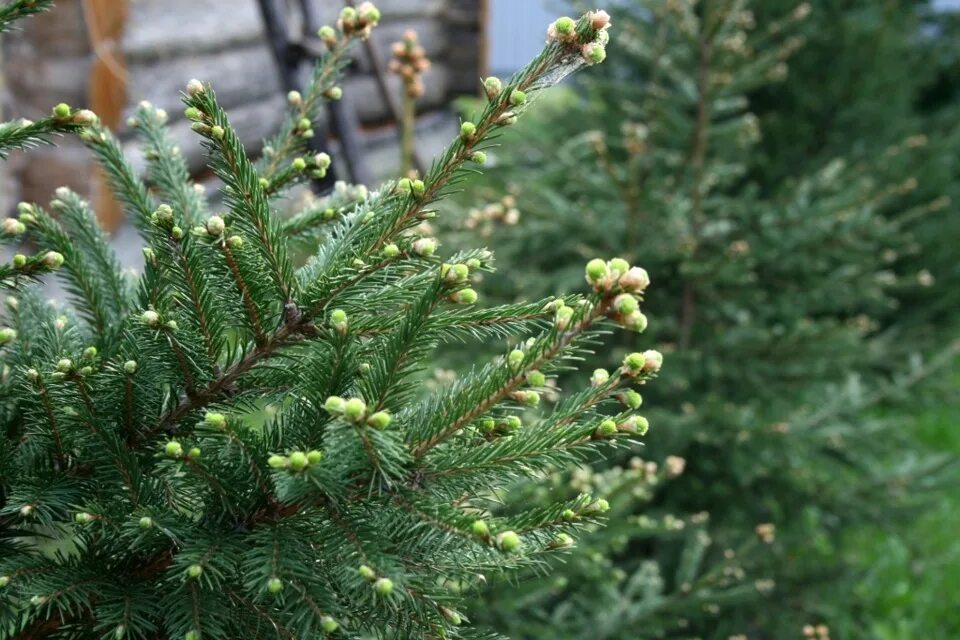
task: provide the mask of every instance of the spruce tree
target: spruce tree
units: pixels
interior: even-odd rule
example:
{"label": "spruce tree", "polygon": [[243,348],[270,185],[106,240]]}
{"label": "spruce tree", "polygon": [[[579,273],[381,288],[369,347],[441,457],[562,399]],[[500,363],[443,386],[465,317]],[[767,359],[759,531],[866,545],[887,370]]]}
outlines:
{"label": "spruce tree", "polygon": [[[744,2],[649,0],[623,7],[612,16],[620,36],[610,45],[611,63],[566,94],[554,95],[512,135],[511,144],[493,157],[492,183],[467,199],[489,203],[469,211],[462,228],[447,231],[471,243],[478,233],[497,247],[503,269],[487,279],[486,291],[507,300],[532,290],[563,290],[582,259],[596,253],[643,262],[657,278],[645,305],[653,341],[670,357],[665,377],[650,392],[654,422],[665,428],[649,447],[615,455],[616,465],[596,475],[578,471],[557,475],[554,486],[567,492],[608,486],[614,526],[593,532],[556,574],[486,591],[484,613],[499,629],[519,637],[538,637],[553,628],[553,637],[793,637],[806,625],[828,623],[839,637],[858,637],[856,612],[848,596],[851,576],[837,542],[852,524],[901,514],[944,469],[945,459],[909,454],[909,434],[900,421],[869,412],[877,404],[898,398],[952,358],[957,343],[941,344],[942,355],[929,362],[911,334],[886,329],[884,322],[909,284],[896,276],[896,259],[912,250],[906,226],[926,205],[911,209],[906,199],[918,185],[913,175],[895,172],[911,151],[903,144],[871,163],[834,158],[769,186],[754,181],[750,165],[762,132],[748,97],[761,90],[774,94],[790,76],[789,61],[803,46],[797,29],[815,8],[803,2],[761,23]],[[547,500],[556,493],[532,485],[512,493],[521,504]],[[619,334],[614,347],[624,354],[637,346],[633,334]]]}
{"label": "spruce tree", "polygon": [[[26,236],[38,252],[2,265],[2,285],[10,291],[1,336],[3,361],[0,457],[0,638],[295,638],[322,637],[439,638],[495,636],[469,625],[462,600],[494,574],[542,565],[544,557],[567,550],[580,529],[598,523],[609,503],[585,494],[505,511],[497,507],[513,480],[537,475],[646,432],[632,389],[657,375],[660,353],[629,353],[608,377],[580,387],[548,407],[539,402],[559,374],[572,372],[613,324],[635,324],[647,279],[644,271],[617,259],[588,262],[588,293],[494,306],[481,306],[472,283],[493,268],[487,249],[445,254],[421,227],[444,197],[482,162],[491,140],[526,111],[531,97],[582,65],[602,61],[608,23],[603,12],[556,20],[543,52],[508,82],[485,84],[490,101],[423,177],[384,184],[373,193],[340,194],[287,220],[277,216],[277,201],[291,186],[326,172],[331,158],[305,152],[320,103],[340,96],[337,78],[352,40],[366,37],[380,16],[371,3],[344,10],[337,25],[319,30],[328,47],[304,92],[291,94],[286,122],[258,163],[245,152],[211,85],[191,79],[182,97],[221,186],[224,211],[212,212],[163,126],[167,114],[142,102],[130,122],[144,142],[146,181],[133,171],[114,136],[88,111],[58,105],[42,122],[13,122],[0,128],[0,150],[23,148],[63,133],[77,133],[106,171],[114,191],[145,243],[142,275],[124,274],[85,200],[62,187],[47,206],[26,202],[2,225],[6,243]],[[438,344],[501,341],[512,344],[505,354],[477,364],[449,385],[425,391],[422,374]],[[53,271],[62,281],[70,304],[43,301],[31,282]],[[0,9],[0,24],[50,5],[39,0],[14,0]],[[319,252],[297,265],[292,248],[307,238],[319,241]]]}

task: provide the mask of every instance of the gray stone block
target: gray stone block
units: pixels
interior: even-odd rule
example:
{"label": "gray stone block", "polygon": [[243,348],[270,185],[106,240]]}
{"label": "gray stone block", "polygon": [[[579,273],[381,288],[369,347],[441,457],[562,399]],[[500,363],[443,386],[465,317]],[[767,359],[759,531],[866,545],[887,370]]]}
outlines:
{"label": "gray stone block", "polygon": [[129,59],[134,62],[188,54],[195,55],[223,50],[263,41],[263,26],[259,10],[255,0],[139,0],[131,4],[131,14],[123,45],[124,50]]}
{"label": "gray stone block", "polygon": [[227,109],[274,95],[279,95],[280,87],[276,66],[268,49],[263,44],[255,43],[203,54],[161,58],[150,63],[133,64],[130,68],[128,94],[132,104],[146,99],[167,110],[173,115],[181,111],[180,93],[192,77],[211,82],[221,104]]}

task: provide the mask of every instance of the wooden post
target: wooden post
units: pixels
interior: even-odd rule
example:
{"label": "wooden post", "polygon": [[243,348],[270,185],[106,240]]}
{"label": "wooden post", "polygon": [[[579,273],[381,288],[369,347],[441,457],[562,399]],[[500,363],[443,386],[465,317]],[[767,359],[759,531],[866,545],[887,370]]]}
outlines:
{"label": "wooden post", "polygon": [[[102,123],[113,130],[117,130],[122,122],[123,111],[127,100],[127,74],[121,48],[122,40],[129,13],[129,0],[83,0],[85,23],[94,58],[88,80],[88,94],[89,106],[99,117]],[[123,209],[110,192],[105,174],[98,168],[91,191],[95,210],[102,225],[109,231],[115,230],[123,220]]]}

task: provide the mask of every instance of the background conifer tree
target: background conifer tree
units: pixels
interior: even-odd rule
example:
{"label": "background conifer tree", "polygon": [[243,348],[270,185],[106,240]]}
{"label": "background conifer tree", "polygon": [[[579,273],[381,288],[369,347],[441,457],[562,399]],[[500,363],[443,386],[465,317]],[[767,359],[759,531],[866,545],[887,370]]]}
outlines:
{"label": "background conifer tree", "polygon": [[[516,132],[506,149],[494,156],[493,188],[480,187],[467,201],[490,203],[468,211],[457,234],[474,242],[477,234],[498,247],[501,263],[519,266],[488,277],[486,290],[507,300],[531,289],[562,290],[583,258],[599,252],[642,261],[657,278],[645,307],[657,345],[669,356],[668,374],[651,392],[657,425],[670,425],[651,446],[615,457],[618,466],[597,475],[581,472],[558,475],[553,482],[568,491],[607,485],[616,525],[593,534],[557,574],[487,592],[483,611],[496,626],[513,635],[535,637],[551,629],[561,637],[792,637],[807,624],[830,623],[837,637],[856,637],[862,630],[849,594],[851,573],[836,541],[852,524],[890,518],[923,498],[922,490],[945,470],[946,458],[911,454],[909,435],[901,421],[870,413],[878,404],[899,398],[955,356],[957,344],[941,337],[938,358],[927,360],[920,349],[926,344],[887,322],[912,281],[897,277],[899,258],[917,251],[910,224],[936,207],[935,200],[915,197],[920,176],[907,170],[917,150],[908,140],[888,147],[871,162],[827,155],[799,172],[780,166],[777,181],[762,182],[764,168],[754,156],[763,132],[749,97],[781,92],[792,59],[803,46],[803,24],[817,8],[793,2],[777,15],[755,14],[742,2],[649,0],[624,7],[612,17],[620,35],[611,46],[612,63],[571,93],[556,95]],[[526,504],[553,495],[534,485],[511,493]],[[635,347],[629,333],[614,339],[623,353]],[[807,91],[818,90],[811,76]]]}
{"label": "background conifer tree", "polygon": [[[367,36],[380,17],[372,3],[344,9],[337,26],[320,29],[329,48],[304,92],[291,94],[289,116],[259,163],[248,157],[209,83],[189,81],[182,100],[220,181],[225,211],[211,212],[164,128],[165,113],[143,102],[131,121],[143,140],[148,165],[146,182],[131,169],[113,135],[89,112],[58,104],[50,117],[35,123],[16,121],[0,127],[0,150],[28,147],[63,133],[78,133],[103,167],[145,245],[145,270],[136,279],[123,273],[85,200],[62,188],[48,205],[21,203],[18,217],[2,222],[5,242],[27,236],[39,250],[0,266],[3,286],[10,291],[0,338],[4,366],[0,396],[0,638],[169,638],[202,639],[342,637],[412,638],[495,637],[467,623],[462,600],[490,575],[541,565],[544,556],[570,548],[580,529],[598,523],[609,503],[585,494],[528,507],[498,508],[504,490],[515,478],[535,476],[646,432],[633,388],[656,375],[662,357],[655,351],[627,354],[610,376],[581,385],[548,407],[539,402],[559,373],[570,373],[614,323],[635,325],[647,279],[644,271],[617,259],[587,263],[588,294],[482,307],[470,281],[493,268],[490,251],[471,250],[445,255],[421,227],[452,188],[482,163],[491,139],[526,111],[529,98],[582,65],[602,61],[607,35],[605,13],[556,20],[544,51],[511,80],[487,88],[489,102],[423,178],[387,183],[368,195],[356,189],[283,221],[274,206],[290,186],[326,172],[330,158],[305,153],[319,103],[341,95],[336,82],[351,40]],[[506,354],[476,365],[452,384],[424,394],[421,373],[438,344],[512,338]],[[56,270],[69,297],[69,305],[44,302],[30,282]],[[37,0],[14,0],[0,9],[0,24],[50,5]],[[317,238],[321,248],[304,266],[294,263],[292,246]]]}

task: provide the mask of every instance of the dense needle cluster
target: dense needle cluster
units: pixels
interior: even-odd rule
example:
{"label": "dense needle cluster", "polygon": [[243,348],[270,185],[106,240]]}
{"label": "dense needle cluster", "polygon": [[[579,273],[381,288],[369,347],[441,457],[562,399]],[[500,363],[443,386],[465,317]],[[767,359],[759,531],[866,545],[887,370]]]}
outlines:
{"label": "dense needle cluster", "polygon": [[[184,94],[185,111],[222,185],[223,207],[212,211],[164,128],[167,114],[143,102],[129,121],[141,137],[147,161],[145,181],[128,164],[115,137],[90,113],[60,104],[46,120],[0,127],[0,151],[42,141],[44,135],[77,132],[103,167],[145,245],[143,274],[124,274],[86,201],[63,187],[47,205],[25,202],[3,228],[4,242],[26,236],[40,252],[0,266],[8,298],[1,337],[3,372],[0,395],[0,638],[306,638],[328,633],[338,637],[491,637],[468,626],[462,596],[482,586],[487,574],[517,570],[573,545],[578,531],[608,510],[607,500],[586,494],[540,507],[493,512],[510,482],[577,460],[594,449],[646,433],[637,387],[656,375],[662,361],[658,352],[632,353],[611,373],[597,375],[580,390],[557,397],[554,382],[598,342],[609,320],[640,330],[645,321],[638,308],[647,274],[619,259],[591,263],[587,271],[591,292],[525,304],[480,307],[477,275],[492,271],[492,254],[482,249],[446,255],[435,239],[417,234],[438,201],[478,163],[493,136],[524,113],[527,97],[597,55],[607,33],[594,17],[564,21],[540,55],[508,82],[486,82],[489,103],[422,178],[386,184],[371,194],[359,189],[283,220],[273,204],[289,187],[326,171],[331,159],[306,152],[320,102],[340,96],[336,82],[351,40],[367,36],[380,15],[365,2],[319,33],[329,47],[303,93],[291,94],[289,116],[259,162],[250,160],[210,84],[191,80]],[[511,344],[504,355],[464,373],[450,385],[427,391],[420,383],[434,349],[444,342],[504,339]],[[44,301],[28,281],[54,270],[62,280],[70,304]],[[299,265],[292,247],[314,242],[320,250]],[[13,8],[50,3],[16,0]]]}

